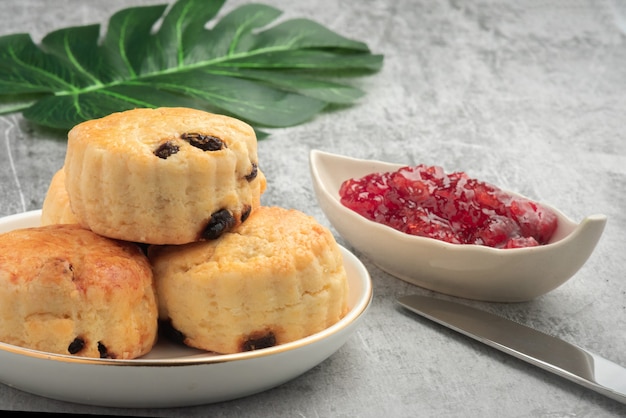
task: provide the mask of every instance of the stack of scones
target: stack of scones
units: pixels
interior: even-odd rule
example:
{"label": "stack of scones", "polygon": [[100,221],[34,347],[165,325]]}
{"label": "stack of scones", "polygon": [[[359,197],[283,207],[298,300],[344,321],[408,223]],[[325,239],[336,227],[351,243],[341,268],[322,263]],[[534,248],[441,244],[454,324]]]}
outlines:
{"label": "stack of scones", "polygon": [[302,212],[291,209],[261,206],[261,196],[266,188],[266,179],[259,166],[256,135],[250,126],[234,118],[187,108],[133,109],[81,123],[69,132],[65,164],[52,178],[42,209],[42,226],[16,230],[0,235],[0,338],[2,342],[53,353],[90,357],[129,359],[139,357],[152,350],[160,330],[189,346],[217,353],[236,353],[279,345],[314,334],[338,322],[347,312],[348,283],[340,249],[330,231]]}

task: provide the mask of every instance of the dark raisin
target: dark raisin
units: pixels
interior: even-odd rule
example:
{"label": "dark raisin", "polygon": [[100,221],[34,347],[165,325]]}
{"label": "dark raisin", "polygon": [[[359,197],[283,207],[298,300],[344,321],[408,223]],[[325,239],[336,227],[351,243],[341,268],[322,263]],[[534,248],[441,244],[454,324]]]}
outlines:
{"label": "dark raisin", "polygon": [[245,220],[247,220],[252,210],[251,206],[247,205],[245,205],[242,210],[241,215],[241,220],[242,224]]}
{"label": "dark raisin", "polygon": [[102,342],[98,342],[98,346],[97,346],[99,354],[100,354],[100,358],[116,358],[114,357],[116,356],[111,353],[109,353],[107,348]]}
{"label": "dark raisin", "polygon": [[77,337],[69,344],[68,348],[68,352],[71,354],[75,354],[79,352],[83,349],[85,345],[85,341],[81,338]]}
{"label": "dark raisin", "polygon": [[186,337],[183,333],[175,328],[174,327],[170,319],[164,320],[159,321],[159,332],[165,337],[169,340],[179,344],[184,344]]}
{"label": "dark raisin", "polygon": [[257,333],[257,335],[253,335],[243,342],[242,347],[242,351],[251,351],[264,348],[272,347],[276,345],[276,340],[275,336],[273,332],[269,331],[270,332]]}
{"label": "dark raisin", "polygon": [[252,163],[252,168],[251,173],[245,176],[245,179],[249,182],[250,182],[256,178],[258,174],[258,167],[256,163]]}
{"label": "dark raisin", "polygon": [[185,133],[180,137],[191,145],[204,151],[217,151],[222,149],[226,147],[226,145],[221,139],[214,136],[209,135],[205,135],[197,133]]}
{"label": "dark raisin", "polygon": [[210,219],[202,234],[202,238],[209,240],[217,239],[219,237],[225,232],[233,228],[236,222],[236,221],[232,214],[226,209],[222,209],[212,214]]}
{"label": "dark raisin", "polygon": [[171,141],[167,141],[159,146],[154,152],[154,154],[158,157],[162,159],[166,159],[170,156],[177,153],[179,151],[179,147],[173,142]]}

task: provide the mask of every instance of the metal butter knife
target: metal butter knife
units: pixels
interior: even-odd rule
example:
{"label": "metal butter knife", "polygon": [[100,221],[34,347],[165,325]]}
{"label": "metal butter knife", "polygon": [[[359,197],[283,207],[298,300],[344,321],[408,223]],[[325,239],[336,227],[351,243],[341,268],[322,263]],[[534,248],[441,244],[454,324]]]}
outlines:
{"label": "metal butter knife", "polygon": [[499,316],[455,302],[425,296],[414,295],[398,298],[400,305],[420,315],[529,363],[549,371],[620,402],[626,404],[626,368],[568,342]]}

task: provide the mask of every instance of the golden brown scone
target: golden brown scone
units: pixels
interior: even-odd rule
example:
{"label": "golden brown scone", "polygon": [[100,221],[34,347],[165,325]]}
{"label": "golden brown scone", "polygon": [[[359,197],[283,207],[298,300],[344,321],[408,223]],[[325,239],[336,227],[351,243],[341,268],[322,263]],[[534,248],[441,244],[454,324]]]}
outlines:
{"label": "golden brown scone", "polygon": [[186,108],[131,109],[79,124],[69,132],[65,163],[66,187],[72,209],[81,224],[97,233],[108,237],[151,244],[180,244],[205,239],[213,239],[242,222],[260,203],[260,196],[266,188],[266,180],[258,166],[256,135],[250,126],[234,118]]}
{"label": "golden brown scone", "polygon": [[49,187],[42,206],[41,225],[64,224],[75,224],[79,223],[70,206],[69,199],[65,186],[65,174],[63,168],[55,173],[51,180]]}
{"label": "golden brown scone", "polygon": [[158,323],[156,297],[150,264],[145,256],[135,244],[104,238],[77,225],[50,225],[41,227],[14,230],[0,235],[0,341],[41,351],[85,357],[128,359],[138,357],[150,351],[156,340]]}
{"label": "golden brown scone", "polygon": [[149,250],[159,297],[159,315],[161,320],[173,328],[184,343],[190,346],[219,353],[234,353],[268,347],[293,341],[321,331],[339,321],[347,312],[348,285],[341,252],[331,233],[312,218],[298,211],[272,207],[259,207],[244,224],[214,241],[199,242],[180,246],[152,246]]}

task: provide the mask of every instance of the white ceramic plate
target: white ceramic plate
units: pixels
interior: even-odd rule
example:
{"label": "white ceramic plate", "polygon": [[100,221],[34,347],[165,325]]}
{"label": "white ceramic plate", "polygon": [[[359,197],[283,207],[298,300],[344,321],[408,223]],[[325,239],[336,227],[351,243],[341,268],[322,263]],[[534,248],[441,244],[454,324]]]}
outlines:
{"label": "white ceramic plate", "polygon": [[[293,379],[320,363],[341,347],[352,333],[370,304],[372,296],[371,278],[363,265],[353,254],[341,247],[349,283],[349,312],[342,320],[325,330],[301,340],[261,350],[229,355],[217,355],[179,346],[162,339],[148,355],[135,360],[87,359],[64,355],[51,354],[0,343],[0,382],[24,391],[51,398],[85,404],[115,407],[143,407],[147,408],[188,406],[229,400],[261,392]],[[38,226],[41,211],[33,211],[0,219],[0,233],[19,228]]]}
{"label": "white ceramic plate", "polygon": [[600,214],[589,216],[577,224],[555,208],[544,204],[555,212],[558,218],[558,227],[549,244],[534,247],[510,249],[498,249],[480,245],[452,244],[434,239],[405,234],[385,225],[374,222],[349,209],[340,203],[339,189],[343,181],[377,172],[395,171],[403,165],[371,160],[363,160],[312,150],[310,156],[310,169],[316,195],[320,206],[336,230],[355,248],[371,259],[378,267],[403,280],[431,290],[463,298],[500,302],[516,302],[529,300],[545,294],[563,284],[579,270],[590,256],[602,234],[607,220],[605,216]]}

